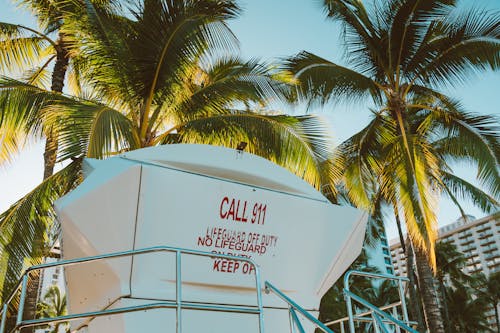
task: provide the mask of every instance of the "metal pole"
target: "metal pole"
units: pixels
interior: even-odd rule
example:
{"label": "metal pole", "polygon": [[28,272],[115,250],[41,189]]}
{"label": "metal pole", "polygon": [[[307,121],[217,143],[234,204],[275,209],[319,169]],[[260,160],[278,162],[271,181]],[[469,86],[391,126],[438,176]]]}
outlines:
{"label": "metal pole", "polygon": [[176,331],[177,333],[181,333],[182,331],[182,320],[181,313],[182,293],[181,286],[182,282],[181,267],[181,253],[178,249],[178,251],[176,251],[176,307]]}
{"label": "metal pole", "polygon": [[372,313],[372,319],[374,330],[375,333],[380,333],[380,331],[378,323],[376,319],[376,314],[374,313]]}
{"label": "metal pole", "polygon": [[261,282],[260,269],[257,265],[252,262],[248,263],[253,266],[255,270],[256,291],[257,295],[257,303],[259,311],[259,331],[260,333],[264,333],[264,329],[263,308],[262,293],[261,286]]}
{"label": "metal pole", "polygon": [[346,293],[344,293],[344,297],[345,297],[348,314],[349,330],[350,333],[355,333],[354,323],[352,306],[351,297]]}
{"label": "metal pole", "polygon": [[300,324],[300,320],[297,315],[293,307],[291,307],[290,310],[291,315],[293,319],[294,325],[295,323],[294,327],[295,327],[298,329],[299,333],[305,333],[305,331],[301,323]]}
{"label": "metal pole", "polygon": [[282,292],[271,284],[269,281],[265,281],[266,290],[271,291],[280,298],[287,303],[295,310],[293,311],[298,311],[301,315],[313,323],[316,327],[320,328],[323,332],[328,333],[333,333],[333,331],[327,327],[327,326],[301,307]]}
{"label": "metal pole", "polygon": [[23,314],[27,290],[28,276],[30,274],[27,274],[23,276],[21,292],[19,304],[18,313],[16,323],[16,325],[18,325],[22,322],[23,318]]}
{"label": "metal pole", "polygon": [[[393,307],[393,315],[397,320],[398,318],[397,308],[395,307]],[[395,329],[396,333],[401,333],[400,327],[398,325],[394,325],[395,327]]]}
{"label": "metal pole", "polygon": [[7,303],[3,305],[2,311],[2,315],[0,327],[0,333],[4,333],[5,327],[6,318],[7,314],[8,307]]}
{"label": "metal pole", "polygon": [[340,327],[341,333],[345,333],[344,322],[340,322]]}
{"label": "metal pole", "polygon": [[399,292],[401,303],[402,313],[403,317],[403,321],[408,324],[409,324],[409,320],[407,310],[405,297],[404,292],[403,284],[402,280],[399,280],[398,282]]}
{"label": "metal pole", "polygon": [[294,325],[291,311],[291,307],[289,304],[288,307],[289,318],[290,326],[290,333],[295,333]]}

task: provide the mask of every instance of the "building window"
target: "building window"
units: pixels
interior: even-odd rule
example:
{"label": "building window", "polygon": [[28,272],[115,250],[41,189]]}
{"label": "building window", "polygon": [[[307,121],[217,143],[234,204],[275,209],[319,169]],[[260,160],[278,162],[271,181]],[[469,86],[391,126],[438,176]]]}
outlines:
{"label": "building window", "polygon": [[392,268],[388,267],[386,267],[386,269],[387,273],[392,274],[393,274],[393,272]]}

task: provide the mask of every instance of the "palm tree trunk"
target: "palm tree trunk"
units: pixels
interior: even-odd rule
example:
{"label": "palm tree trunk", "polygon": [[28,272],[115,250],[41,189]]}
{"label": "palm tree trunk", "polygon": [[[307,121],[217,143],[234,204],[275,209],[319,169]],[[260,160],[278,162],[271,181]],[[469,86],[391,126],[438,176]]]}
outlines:
{"label": "palm tree trunk", "polygon": [[495,313],[495,317],[497,329],[497,333],[500,333],[500,320],[498,310],[498,304],[496,301],[493,305],[493,306]]}
{"label": "palm tree trunk", "polygon": [[417,321],[417,331],[421,332],[425,332],[425,325],[423,320],[422,309],[419,295],[418,290],[418,282],[417,284],[414,268],[414,254],[412,246],[409,239],[407,241],[406,251],[407,271],[407,276],[409,280],[409,314],[411,319]]}
{"label": "palm tree trunk", "polygon": [[441,311],[443,318],[445,331],[448,332],[450,331],[449,324],[450,320],[449,315],[449,311],[446,296],[446,291],[444,283],[444,281],[440,280],[438,281],[439,285],[439,292]]}
{"label": "palm tree trunk", "polygon": [[406,254],[406,248],[403,233],[401,223],[401,221],[399,217],[399,211],[396,203],[393,203],[393,209],[396,222],[401,246],[404,253]]}
{"label": "palm tree trunk", "polygon": [[[62,93],[64,85],[64,81],[69,61],[69,55],[64,42],[64,34],[59,33],[56,50],[57,54],[52,76],[51,91]],[[56,160],[58,144],[52,129],[45,129],[46,141],[44,155],[44,180],[51,176],[53,172]]]}
{"label": "palm tree trunk", "polygon": [[437,299],[437,295],[433,275],[425,253],[421,248],[415,248],[415,256],[418,275],[418,278],[420,289],[424,310],[424,316],[428,330],[432,333],[444,333],[443,321]]}

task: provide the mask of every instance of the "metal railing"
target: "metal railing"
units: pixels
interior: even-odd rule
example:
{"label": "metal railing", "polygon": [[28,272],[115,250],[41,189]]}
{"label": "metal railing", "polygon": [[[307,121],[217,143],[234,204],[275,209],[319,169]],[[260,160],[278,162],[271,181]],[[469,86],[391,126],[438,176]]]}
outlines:
{"label": "metal railing", "polygon": [[[392,275],[380,274],[353,270],[347,272],[344,277],[344,294],[346,302],[348,317],[342,319],[327,323],[328,326],[338,323],[341,325],[341,333],[345,332],[343,324],[347,320],[350,333],[355,333],[355,329],[354,322],[372,322],[376,332],[388,332],[387,325],[393,326],[398,333],[401,332],[401,329],[411,333],[419,333],[410,326],[417,324],[409,320],[408,316],[403,283],[410,281],[405,277],[400,277]],[[379,308],[357,295],[350,291],[350,287],[349,280],[351,276],[359,276],[379,279],[392,280],[397,282],[399,297],[399,301],[381,308]],[[354,314],[353,307],[353,300],[368,310],[366,312]],[[398,319],[397,305],[401,307],[402,320]],[[393,315],[382,310],[393,309]]]}
{"label": "metal railing", "polygon": [[[334,332],[308,312],[297,304],[277,288],[270,283],[266,280],[265,285],[266,294],[272,292],[288,304],[289,312],[291,320],[295,325],[300,333],[304,333],[305,331],[297,315],[297,311],[298,312],[307,319],[318,328],[327,333],[334,333]],[[291,324],[291,328],[293,327]]]}
{"label": "metal railing", "polygon": [[[338,324],[340,327],[340,333],[346,333],[346,323],[348,326],[349,316],[331,321],[325,322],[325,326],[332,326]],[[372,322],[374,318],[370,318],[366,316],[371,316],[373,311],[368,311],[357,313],[354,317],[354,322]],[[393,303],[378,308],[383,311],[391,310],[394,317],[397,317],[397,307],[401,306],[401,301]],[[383,323],[388,323],[386,320],[382,319]]]}
{"label": "metal railing", "polygon": [[[176,308],[176,333],[182,333],[182,309],[186,309],[208,311],[217,311],[239,313],[254,314],[259,316],[259,332],[264,333],[263,318],[263,311],[260,274],[259,268],[253,260],[249,258],[172,247],[164,246],[158,246],[142,249],[125,251],[88,257],[82,258],[63,260],[58,262],[42,264],[28,268],[21,278],[16,287],[3,305],[0,313],[1,317],[0,329],[0,333],[4,333],[8,307],[14,298],[20,287],[21,289],[20,299],[15,327],[10,332],[17,332],[23,328],[44,325],[50,323],[64,322],[82,319],[113,315],[130,312],[162,308]],[[115,258],[126,257],[150,253],[156,252],[172,252],[176,254],[175,264],[176,276],[176,296],[175,301],[163,301],[141,305],[81,313],[55,317],[29,320],[23,320],[23,314],[29,277],[31,272],[59,266],[63,267]],[[214,258],[220,258],[238,261],[248,262],[254,268],[257,299],[257,306],[232,306],[220,304],[182,302],[182,289],[181,254]]]}

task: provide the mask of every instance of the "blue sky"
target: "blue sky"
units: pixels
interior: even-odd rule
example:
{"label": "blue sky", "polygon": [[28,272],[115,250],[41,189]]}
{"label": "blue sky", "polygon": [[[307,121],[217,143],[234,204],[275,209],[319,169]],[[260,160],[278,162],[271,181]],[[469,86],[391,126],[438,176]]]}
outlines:
{"label": "blue sky", "polygon": [[[239,2],[244,10],[240,18],[231,21],[230,25],[241,43],[241,51],[244,58],[255,57],[272,62],[279,58],[295,54],[302,50],[306,50],[333,61],[348,65],[342,60],[342,45],[338,25],[325,19],[319,0],[245,0]],[[0,167],[0,211],[4,210],[11,204],[34,187],[41,180],[42,170],[42,145],[31,144],[12,164]],[[466,108],[471,111],[500,116],[500,72],[474,75],[467,84],[448,91],[449,95],[460,98]],[[324,117],[330,122],[335,142],[340,142],[361,129],[368,121],[367,104],[354,106],[350,105],[330,105],[325,108],[311,111]],[[34,26],[29,14],[17,9],[8,0],[0,0],[0,20]],[[451,223],[459,216],[459,211],[447,201],[442,201],[438,217],[440,225]],[[491,9],[500,10],[500,0],[463,0],[460,5],[465,8],[477,5]],[[474,175],[470,170],[470,166],[463,166],[458,169],[458,174],[468,179],[473,179]],[[467,212],[478,217],[485,216],[479,210],[465,204]],[[391,223],[388,227],[389,238],[395,236],[396,232]],[[298,114],[304,111],[300,108],[283,110],[289,113]]]}

